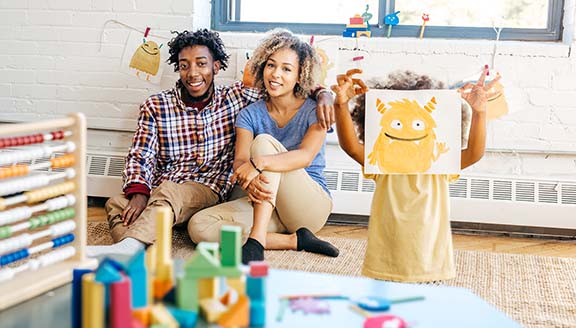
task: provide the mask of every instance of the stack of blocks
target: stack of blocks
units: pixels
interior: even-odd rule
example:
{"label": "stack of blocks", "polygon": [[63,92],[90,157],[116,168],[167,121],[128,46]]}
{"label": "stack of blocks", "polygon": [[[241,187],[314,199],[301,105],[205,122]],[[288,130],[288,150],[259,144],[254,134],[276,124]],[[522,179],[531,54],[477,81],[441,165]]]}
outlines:
{"label": "stack of blocks", "polygon": [[[175,272],[171,252],[171,241],[172,211],[167,208],[159,208],[156,213],[157,225],[157,237],[156,244],[135,254],[126,264],[110,259],[104,259],[95,271],[83,269],[75,269],[73,276],[72,307],[72,326],[88,328],[109,326],[113,328],[124,327],[194,327],[199,314],[209,323],[216,323],[223,327],[265,326],[265,280],[268,274],[268,265],[263,262],[251,262],[247,276],[243,271],[240,260],[241,256],[241,227],[224,226],[221,231],[221,255],[217,243],[202,242],[197,245],[196,252],[186,263],[183,272]],[[222,278],[227,283],[224,293],[219,292]]]}
{"label": "stack of blocks", "polygon": [[342,34],[343,37],[357,38],[362,36],[371,37],[371,32],[368,26],[364,21],[364,19],[359,15],[357,14],[353,17],[349,18],[349,24],[346,25],[346,30]]}

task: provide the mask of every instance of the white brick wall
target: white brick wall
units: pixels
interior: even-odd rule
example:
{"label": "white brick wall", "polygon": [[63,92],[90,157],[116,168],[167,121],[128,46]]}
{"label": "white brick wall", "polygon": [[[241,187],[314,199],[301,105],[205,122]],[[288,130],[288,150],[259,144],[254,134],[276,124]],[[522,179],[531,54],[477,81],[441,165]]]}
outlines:
{"label": "white brick wall", "polygon": [[[148,95],[172,86],[177,77],[170,67],[166,67],[161,85],[148,84],[120,72],[121,59],[130,30],[113,23],[103,24],[109,20],[116,20],[142,30],[150,25],[153,34],[170,37],[170,30],[194,29],[209,26],[210,9],[209,0],[173,0],[169,1],[127,0],[0,0],[0,41],[3,45],[0,51],[0,121],[28,121],[52,117],[80,110],[87,115],[93,136],[99,137],[89,142],[92,149],[125,151],[134,127],[139,105]],[[468,170],[476,174],[517,175],[576,180],[576,57],[571,54],[571,45],[559,43],[515,42],[500,42],[496,65],[504,77],[505,92],[511,113],[502,119],[490,122],[488,142],[491,149],[484,160]],[[403,68],[429,74],[452,84],[478,71],[483,64],[491,62],[493,42],[468,40],[396,39],[375,38],[358,40],[316,36],[316,41],[346,49],[361,48],[369,52],[341,50],[339,56],[341,70],[359,66],[365,70],[365,77],[384,75],[391,71]],[[219,83],[229,83],[236,78],[236,51],[255,48],[260,34],[221,33],[232,56],[229,69],[219,75]],[[565,24],[573,24],[574,0],[566,2],[570,10],[565,19]],[[361,62],[350,61],[356,55],[363,55],[367,58]],[[102,132],[103,127],[117,132]]]}

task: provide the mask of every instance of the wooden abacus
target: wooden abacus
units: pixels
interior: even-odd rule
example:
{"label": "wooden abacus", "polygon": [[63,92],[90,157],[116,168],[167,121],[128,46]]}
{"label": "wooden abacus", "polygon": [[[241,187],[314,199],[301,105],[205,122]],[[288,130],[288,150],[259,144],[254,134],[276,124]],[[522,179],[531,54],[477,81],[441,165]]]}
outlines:
{"label": "wooden abacus", "polygon": [[21,302],[71,281],[73,268],[92,267],[97,261],[86,258],[85,252],[86,242],[86,123],[83,114],[75,114],[65,118],[35,123],[13,124],[2,125],[0,129],[0,296],[0,310]]}

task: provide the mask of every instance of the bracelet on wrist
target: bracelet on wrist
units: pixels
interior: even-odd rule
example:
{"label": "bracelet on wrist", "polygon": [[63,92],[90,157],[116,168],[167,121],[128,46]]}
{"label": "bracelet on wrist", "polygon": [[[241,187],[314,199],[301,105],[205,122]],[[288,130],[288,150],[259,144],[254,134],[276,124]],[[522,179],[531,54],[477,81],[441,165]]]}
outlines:
{"label": "bracelet on wrist", "polygon": [[260,173],[258,174],[262,174],[263,172],[262,170],[257,167],[253,160],[253,158],[250,158],[250,162],[254,169],[255,169]]}

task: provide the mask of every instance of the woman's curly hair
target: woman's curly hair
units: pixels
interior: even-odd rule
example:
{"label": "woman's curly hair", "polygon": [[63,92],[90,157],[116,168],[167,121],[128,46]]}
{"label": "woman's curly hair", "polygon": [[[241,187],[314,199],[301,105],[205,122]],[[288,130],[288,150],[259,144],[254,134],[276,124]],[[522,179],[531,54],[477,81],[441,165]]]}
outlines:
{"label": "woman's curly hair", "polygon": [[265,87],[263,77],[263,73],[267,62],[271,55],[281,49],[288,48],[295,51],[299,59],[299,63],[298,82],[294,89],[294,93],[297,97],[304,98],[308,97],[315,89],[318,85],[320,69],[320,61],[315,50],[307,43],[302,41],[288,30],[282,29],[275,29],[268,32],[268,36],[260,43],[249,62],[249,68],[255,80],[254,86],[262,90],[264,99],[270,99]]}
{"label": "woman's curly hair", "polygon": [[209,49],[214,61],[219,61],[221,64],[221,69],[224,70],[228,67],[228,62],[229,56],[226,52],[223,42],[220,37],[218,32],[211,31],[206,29],[199,29],[198,31],[192,32],[186,30],[181,32],[173,31],[171,32],[176,35],[172,40],[168,42],[170,56],[167,60],[167,63],[173,65],[176,73],[179,69],[179,54],[184,48],[198,45],[205,46]]}
{"label": "woman's curly hair", "polygon": [[[367,86],[372,89],[408,90],[441,89],[445,89],[446,88],[443,82],[435,80],[426,75],[421,75],[411,71],[400,71],[396,72],[390,73],[386,79],[371,79],[366,82]],[[364,142],[365,124],[365,95],[361,95],[353,99],[352,111],[351,115],[357,130],[358,138]]]}

